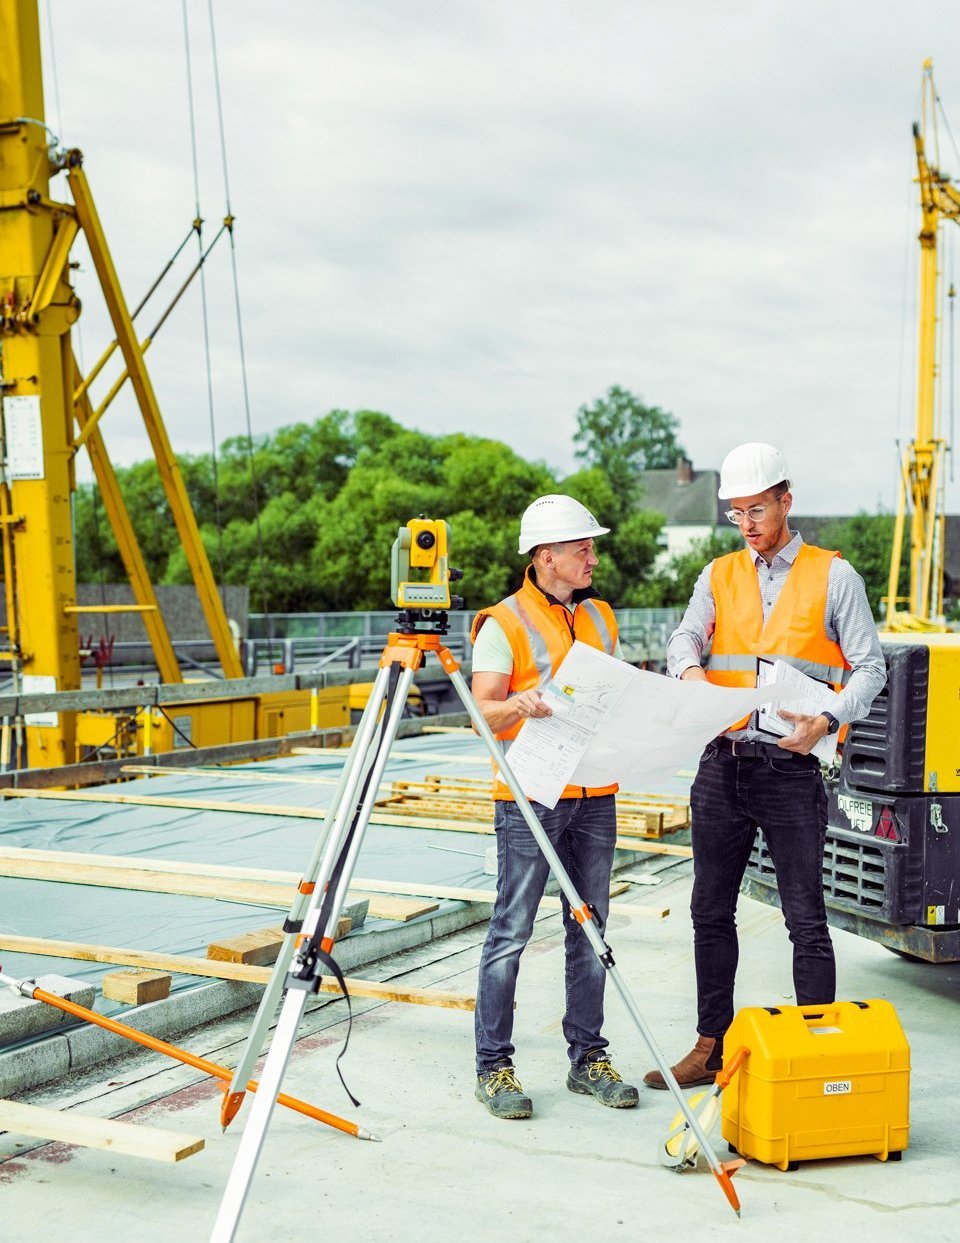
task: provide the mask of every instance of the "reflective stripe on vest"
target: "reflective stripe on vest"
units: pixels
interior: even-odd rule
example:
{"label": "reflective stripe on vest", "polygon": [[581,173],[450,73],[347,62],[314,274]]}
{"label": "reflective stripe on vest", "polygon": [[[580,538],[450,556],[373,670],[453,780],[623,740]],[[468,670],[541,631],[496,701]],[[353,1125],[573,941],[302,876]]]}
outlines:
{"label": "reflective stripe on vest", "polygon": [[[780,653],[765,653],[763,659],[771,662],[781,660],[814,679],[835,685],[847,683],[851,671],[842,667],[830,666]],[[718,671],[746,671],[756,675],[758,664],[758,658],[747,654],[740,655],[736,654],[710,655],[707,664],[707,669]]]}
{"label": "reflective stripe on vest", "polygon": [[581,602],[579,606],[589,615],[597,630],[603,644],[603,650],[609,655],[613,655],[615,648],[615,641],[607,625],[606,620],[601,611],[590,598]]}
{"label": "reflective stripe on vest", "polygon": [[547,683],[552,675],[552,665],[545,640],[520,602],[518,596],[514,595],[502,602],[514,612],[524,627],[530,645],[531,653],[539,675],[539,683],[542,687]]}

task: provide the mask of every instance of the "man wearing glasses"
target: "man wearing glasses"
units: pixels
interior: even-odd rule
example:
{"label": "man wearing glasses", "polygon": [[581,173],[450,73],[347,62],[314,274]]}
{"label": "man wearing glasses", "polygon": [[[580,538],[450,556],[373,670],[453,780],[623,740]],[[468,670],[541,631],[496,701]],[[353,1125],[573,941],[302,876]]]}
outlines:
{"label": "man wearing glasses", "polygon": [[[762,831],[775,868],[783,913],[793,947],[793,975],[797,1005],[824,1004],[834,1001],[836,973],[822,890],[822,869],[826,824],[826,798],[819,762],[810,752],[821,738],[864,716],[886,680],[885,664],[861,577],[839,554],[808,545],[787,526],[792,497],[784,454],[769,444],[747,443],[732,450],[722,464],[719,498],[731,502],[725,516],[738,527],[746,547],[713,561],[701,572],[683,619],[667,645],[668,674],[688,680],[703,679],[722,686],[756,686],[759,659],[782,659],[840,692],[834,712],[810,716],[781,711],[795,731],[783,739],[758,729],[756,714],[737,723],[705,748],[691,792],[692,830],[695,876],[691,903],[698,999],[697,1039],[694,1048],[671,1069],[682,1087],[711,1083],[722,1064],[723,1036],[733,1017],[738,945],[735,917],[739,889],[758,828]],[[666,1088],[659,1071],[645,1075],[647,1087]],[[713,640],[705,672],[700,660]]]}

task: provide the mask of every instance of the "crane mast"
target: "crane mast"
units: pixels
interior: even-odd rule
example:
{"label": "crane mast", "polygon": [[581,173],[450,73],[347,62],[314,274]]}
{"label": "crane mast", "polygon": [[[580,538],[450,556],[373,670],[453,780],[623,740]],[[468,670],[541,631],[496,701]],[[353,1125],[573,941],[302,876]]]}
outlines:
{"label": "crane mast", "polygon": [[[936,92],[930,59],[923,65],[923,124],[915,123],[913,129],[921,210],[917,395],[915,437],[904,449],[888,586],[886,631],[944,630],[943,609],[944,539],[944,463],[948,446],[940,431],[938,396],[939,361],[938,342],[940,275],[940,226],[945,219],[960,222],[960,194],[939,167],[936,137]],[[903,541],[908,519],[910,534],[909,597],[898,597]],[[933,134],[933,154],[928,153],[926,139]],[[900,604],[908,605],[905,611],[898,610]]]}
{"label": "crane mast", "polygon": [[[163,682],[182,681],[179,665],[102,437],[99,419],[126,377],[130,380],[155,456],[160,477],[224,676],[237,679],[243,670],[143,358],[144,349],[135,332],[89,186],[80,150],[59,150],[45,123],[38,8],[35,0],[5,0],[0,7],[0,41],[5,63],[0,79],[0,530],[6,614],[0,637],[0,677],[8,671],[15,692],[69,691],[80,687],[78,615],[92,610],[77,605],[72,510],[76,452],[86,446],[133,593],[135,604],[110,607],[141,613]],[[88,390],[99,369],[83,379],[71,347],[71,328],[82,308],[70,284],[70,248],[83,230],[125,367],[125,374],[95,411]],[[76,761],[76,717],[66,710],[18,722],[28,767],[50,767]],[[73,202],[60,202],[50,198],[50,180],[65,172]]]}

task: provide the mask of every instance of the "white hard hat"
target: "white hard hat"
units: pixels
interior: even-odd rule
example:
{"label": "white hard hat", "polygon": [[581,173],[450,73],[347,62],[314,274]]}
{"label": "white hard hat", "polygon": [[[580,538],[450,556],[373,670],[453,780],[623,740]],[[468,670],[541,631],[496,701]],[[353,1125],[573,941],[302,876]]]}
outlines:
{"label": "white hard hat", "polygon": [[763,492],[778,483],[788,480],[789,473],[786,461],[780,450],[766,443],[751,442],[736,447],[727,454],[721,466],[718,498],[725,500],[756,495]]}
{"label": "white hard hat", "polygon": [[548,494],[536,499],[524,512],[521,522],[518,552],[523,555],[540,544],[557,543],[583,539],[608,533],[610,529],[600,525],[594,516],[581,503],[566,495]]}

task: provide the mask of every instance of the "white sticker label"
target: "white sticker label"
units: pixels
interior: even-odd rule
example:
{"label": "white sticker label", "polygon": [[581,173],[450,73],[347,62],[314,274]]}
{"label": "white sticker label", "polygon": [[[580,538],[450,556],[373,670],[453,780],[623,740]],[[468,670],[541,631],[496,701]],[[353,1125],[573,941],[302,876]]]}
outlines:
{"label": "white sticker label", "polygon": [[43,442],[39,396],[13,396],[3,399],[3,410],[8,474],[11,480],[42,480],[44,476]]}
{"label": "white sticker label", "polygon": [[[55,676],[41,675],[23,675],[22,680],[22,691],[24,695],[37,694],[55,694],[58,690]],[[24,718],[25,725],[33,727],[57,728],[59,724],[59,714],[55,711],[25,713]]]}
{"label": "white sticker label", "polygon": [[838,808],[843,812],[854,829],[863,833],[868,833],[872,830],[874,822],[874,804],[869,800],[859,799],[844,795],[838,795]]}
{"label": "white sticker label", "polygon": [[823,1087],[823,1095],[843,1095],[852,1093],[852,1081],[846,1080],[842,1081],[825,1081]]}
{"label": "white sticker label", "polygon": [[821,1027],[811,1027],[809,1030],[811,1034],[816,1035],[842,1034],[842,1029],[835,1026],[825,1026]]}
{"label": "white sticker label", "polygon": [[179,715],[170,717],[174,732],[173,741],[175,750],[192,747],[193,727],[193,719],[191,715]]}

